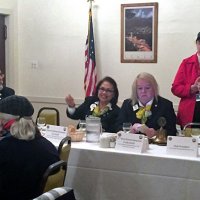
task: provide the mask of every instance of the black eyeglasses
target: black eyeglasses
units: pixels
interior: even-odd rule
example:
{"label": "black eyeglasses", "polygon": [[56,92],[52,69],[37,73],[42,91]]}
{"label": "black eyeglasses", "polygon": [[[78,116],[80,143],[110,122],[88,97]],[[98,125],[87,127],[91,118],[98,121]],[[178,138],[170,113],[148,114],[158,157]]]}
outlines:
{"label": "black eyeglasses", "polygon": [[100,90],[98,91],[108,93],[110,94],[114,92],[115,91],[110,89],[106,89],[102,87],[98,89]]}

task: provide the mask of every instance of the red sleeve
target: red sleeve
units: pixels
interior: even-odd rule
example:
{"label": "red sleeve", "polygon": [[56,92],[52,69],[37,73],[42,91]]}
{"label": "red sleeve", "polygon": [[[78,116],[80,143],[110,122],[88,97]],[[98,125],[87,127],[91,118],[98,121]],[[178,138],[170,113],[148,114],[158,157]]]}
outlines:
{"label": "red sleeve", "polygon": [[187,79],[192,77],[190,77],[186,76],[186,70],[187,60],[185,60],[187,59],[183,60],[178,70],[173,83],[172,86],[171,90],[174,95],[181,98],[185,97],[189,97],[191,96],[190,89],[192,84],[190,80]]}

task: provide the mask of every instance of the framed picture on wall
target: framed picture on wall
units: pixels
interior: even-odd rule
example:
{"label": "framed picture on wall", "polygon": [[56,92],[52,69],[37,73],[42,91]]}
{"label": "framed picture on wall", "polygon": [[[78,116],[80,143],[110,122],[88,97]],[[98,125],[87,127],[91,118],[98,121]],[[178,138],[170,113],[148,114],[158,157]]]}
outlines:
{"label": "framed picture on wall", "polygon": [[121,63],[157,63],[157,49],[158,15],[158,3],[139,3],[135,4],[121,4]]}

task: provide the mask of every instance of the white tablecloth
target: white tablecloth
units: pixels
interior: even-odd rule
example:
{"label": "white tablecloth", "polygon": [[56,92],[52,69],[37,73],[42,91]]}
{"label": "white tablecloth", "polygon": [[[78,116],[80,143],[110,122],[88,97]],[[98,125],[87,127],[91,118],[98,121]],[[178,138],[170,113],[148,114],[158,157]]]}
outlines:
{"label": "white tablecloth", "polygon": [[112,148],[104,149],[95,144],[83,142],[79,142],[75,143],[72,143],[72,151],[71,149],[68,165],[68,170],[65,185],[73,188],[74,189],[77,200],[157,200],[200,200],[200,158],[181,157],[170,155],[166,155],[166,147],[154,145],[150,145],[148,152],[143,154],[118,151]]}

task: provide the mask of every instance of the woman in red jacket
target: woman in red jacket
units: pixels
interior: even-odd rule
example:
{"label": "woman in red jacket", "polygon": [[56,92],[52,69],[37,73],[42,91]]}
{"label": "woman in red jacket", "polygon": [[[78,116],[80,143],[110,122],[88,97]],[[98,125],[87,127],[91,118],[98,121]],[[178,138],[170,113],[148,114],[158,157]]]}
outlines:
{"label": "woman in red jacket", "polygon": [[182,127],[188,123],[191,122],[200,122],[200,90],[200,33],[199,31],[196,41],[197,53],[183,60],[178,70],[173,83],[172,86],[171,90],[174,95],[180,98],[181,98],[180,101],[178,109],[177,120],[178,124]]}

